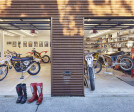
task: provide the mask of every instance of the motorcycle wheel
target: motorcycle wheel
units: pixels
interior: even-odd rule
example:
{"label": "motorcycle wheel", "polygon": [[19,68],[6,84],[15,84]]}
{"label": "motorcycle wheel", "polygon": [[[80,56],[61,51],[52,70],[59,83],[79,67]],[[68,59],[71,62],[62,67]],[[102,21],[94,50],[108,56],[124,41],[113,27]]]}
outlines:
{"label": "motorcycle wheel", "polygon": [[50,57],[48,55],[44,55],[42,58],[43,63],[48,63],[50,61]]}
{"label": "motorcycle wheel", "polygon": [[35,62],[34,63],[30,69],[28,71],[29,74],[32,75],[37,75],[40,71],[40,67],[41,69],[40,64],[41,63]]}
{"label": "motorcycle wheel", "polygon": [[102,69],[102,64],[98,61],[94,60],[93,62],[95,73],[99,73]]}
{"label": "motorcycle wheel", "polygon": [[[8,66],[6,65],[0,65],[0,81],[1,81],[7,76],[8,72]],[[6,69],[5,70],[5,71],[2,70]]]}
{"label": "motorcycle wheel", "polygon": [[88,77],[90,82],[91,90],[92,91],[96,90],[95,89],[95,83],[94,76],[93,69],[94,68],[88,67]]}
{"label": "motorcycle wheel", "polygon": [[120,59],[120,63],[124,63],[127,65],[122,65],[120,64],[120,68],[125,71],[129,71],[134,67],[134,63],[132,59],[128,57],[123,57]]}

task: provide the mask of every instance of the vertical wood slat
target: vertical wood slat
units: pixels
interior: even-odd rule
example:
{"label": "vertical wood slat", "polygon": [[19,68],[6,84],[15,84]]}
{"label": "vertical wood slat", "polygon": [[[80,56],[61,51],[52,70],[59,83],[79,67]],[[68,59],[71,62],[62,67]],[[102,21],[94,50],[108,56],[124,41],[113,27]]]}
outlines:
{"label": "vertical wood slat", "polygon": [[[74,36],[76,35],[71,35],[75,32],[68,33],[69,31],[67,33],[64,33],[64,26],[65,28],[64,23],[67,21],[69,23],[72,21],[72,20],[71,20],[67,18],[61,21],[60,23],[60,18],[56,18],[53,18],[52,27],[52,92],[52,96],[59,96],[63,95],[68,96],[84,96],[83,76],[83,34],[82,36],[78,33],[76,37]],[[80,18],[79,23],[79,25],[75,26],[74,29],[81,30],[78,28],[83,28],[83,18]],[[71,78],[67,79],[65,79],[64,74],[65,71],[71,71]],[[75,21],[77,25],[77,21],[77,20],[74,19],[73,21]],[[68,28],[68,30],[72,30],[73,30],[72,28]],[[76,52],[73,54],[72,50]],[[63,29],[59,29],[61,26]],[[54,29],[55,27],[57,27],[57,29]],[[55,54],[58,53],[58,55]],[[71,43],[70,41],[71,39]],[[82,61],[79,61],[80,60]]]}

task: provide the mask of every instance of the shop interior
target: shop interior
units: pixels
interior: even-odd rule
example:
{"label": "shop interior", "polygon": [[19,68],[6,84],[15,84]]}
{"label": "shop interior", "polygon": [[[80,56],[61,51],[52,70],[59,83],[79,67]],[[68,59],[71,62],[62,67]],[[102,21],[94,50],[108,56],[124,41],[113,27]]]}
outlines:
{"label": "shop interior", "polygon": [[[44,52],[40,55],[48,55],[50,59],[47,63],[40,61],[41,70],[38,74],[33,76],[27,73],[28,72],[24,73],[24,79],[20,79],[21,75],[23,75],[19,72],[16,72],[14,68],[10,69],[9,70],[7,75],[6,78],[1,81],[0,82],[0,95],[16,95],[16,93],[15,86],[19,83],[26,83],[27,85],[28,90],[28,94],[31,94],[30,85],[30,83],[39,82],[43,82],[43,94],[48,95],[52,94],[51,93],[51,58],[51,24],[51,20],[47,18],[45,19],[0,19],[0,56],[1,60],[6,58],[6,55],[7,51],[15,52],[22,55],[19,56],[21,57],[25,57],[33,55],[34,54],[28,54],[34,49],[41,54],[42,51],[46,51],[48,52]],[[101,53],[108,55],[112,53],[116,53],[121,51],[125,52],[127,56],[133,59],[134,35],[134,19],[107,19],[85,18],[84,23],[85,34],[84,39],[84,55],[88,52],[96,52],[101,51]],[[111,91],[111,88],[107,87],[107,84],[103,84],[104,80],[104,78],[102,81],[102,77],[109,76],[113,75],[117,77],[123,74],[127,74],[131,79],[132,75],[132,71],[125,71],[121,70],[119,66],[108,68],[104,65],[103,61],[99,60],[102,64],[102,70],[97,75],[96,73],[97,80],[100,79],[97,83],[103,86],[96,89],[96,91],[101,92],[104,90]],[[117,85],[119,85],[115,79],[112,79],[111,87],[114,86],[113,83]],[[121,89],[127,90],[123,87],[130,88],[127,86],[123,84],[125,83],[120,82],[120,85],[123,85]],[[105,79],[105,82],[110,83],[111,80],[107,79]],[[104,86],[108,88],[106,89],[101,89],[105,87]]]}
{"label": "shop interior", "polygon": [[[84,21],[85,36],[84,37],[84,52],[85,54],[89,52],[95,52],[99,53],[99,56],[101,56],[101,54],[106,55],[110,55],[114,53],[118,53],[122,51],[125,52],[125,55],[133,60],[134,59],[133,56],[134,38],[134,19],[125,19],[117,18],[119,19],[111,18],[85,18]],[[102,59],[102,58],[98,61],[100,61],[102,65],[102,69],[101,72],[97,73],[96,72],[96,77],[101,79],[98,81],[105,79],[105,77],[116,76],[114,77],[123,78],[120,80],[125,80],[126,77],[128,77],[131,79],[131,83],[133,81],[132,79],[133,75],[132,70],[126,71],[122,70],[119,66],[111,67],[113,66],[106,67]],[[121,84],[114,84],[115,82],[115,81],[113,81],[114,83],[110,86],[112,87],[113,85],[116,86]],[[110,80],[109,82],[107,82],[103,88],[109,85]],[[111,61],[111,60],[108,60],[109,64],[113,63]],[[104,83],[102,82],[104,81],[100,82],[98,83]],[[132,86],[134,86],[133,83]],[[94,58],[96,58],[95,56]],[[108,80],[107,78],[106,80]],[[111,91],[110,89],[109,91]]]}
{"label": "shop interior", "polygon": [[[21,55],[19,56],[22,57],[28,57],[32,56],[35,58],[40,59],[40,72],[36,75],[31,75],[27,73],[28,72],[23,73],[24,77],[24,79],[20,79],[22,74],[21,72],[16,72],[13,66],[11,70],[10,68],[6,77],[6,78],[1,81],[0,80],[0,85],[1,89],[0,90],[0,94],[6,95],[10,94],[11,95],[16,95],[16,93],[15,86],[19,83],[26,83],[27,85],[28,90],[28,94],[31,94],[30,85],[30,83],[34,83],[36,82],[38,83],[43,82],[43,94],[50,95],[51,93],[51,72],[50,74],[51,66],[51,61],[50,63],[51,57],[51,35],[50,37],[51,30],[50,32],[51,26],[51,20],[48,18],[44,18],[46,19],[0,19],[0,43],[1,41],[0,48],[0,55],[1,60],[6,58],[7,52],[7,51],[14,52]],[[32,50],[36,50],[39,54],[40,52],[40,57],[36,57],[32,51]],[[42,59],[41,58],[45,55],[50,58],[48,60],[44,58],[43,57],[44,61],[48,61],[44,63]]]}

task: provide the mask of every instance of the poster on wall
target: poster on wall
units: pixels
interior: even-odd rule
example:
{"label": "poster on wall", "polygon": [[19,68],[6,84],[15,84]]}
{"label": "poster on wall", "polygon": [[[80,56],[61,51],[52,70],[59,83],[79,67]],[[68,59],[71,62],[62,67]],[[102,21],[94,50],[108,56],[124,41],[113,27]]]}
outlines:
{"label": "poster on wall", "polygon": [[34,41],[34,47],[38,47],[38,41]]}
{"label": "poster on wall", "polygon": [[44,44],[45,47],[48,47],[48,41],[45,41]]}
{"label": "poster on wall", "polygon": [[12,47],[16,47],[17,46],[17,42],[15,41],[13,41],[12,46]]}
{"label": "poster on wall", "polygon": [[10,45],[13,43],[10,41],[7,43]]}
{"label": "poster on wall", "polygon": [[7,45],[9,45],[9,41],[7,41]]}
{"label": "poster on wall", "polygon": [[18,46],[20,49],[21,45],[21,41],[18,41]]}
{"label": "poster on wall", "polygon": [[24,41],[23,43],[23,47],[27,47],[27,41]]}
{"label": "poster on wall", "polygon": [[32,47],[32,43],[33,45],[32,41],[29,41],[28,46],[31,47]]}
{"label": "poster on wall", "polygon": [[11,41],[7,41],[7,45],[11,45],[13,43]]}
{"label": "poster on wall", "polygon": [[39,43],[39,47],[43,47],[43,42],[41,40]]}

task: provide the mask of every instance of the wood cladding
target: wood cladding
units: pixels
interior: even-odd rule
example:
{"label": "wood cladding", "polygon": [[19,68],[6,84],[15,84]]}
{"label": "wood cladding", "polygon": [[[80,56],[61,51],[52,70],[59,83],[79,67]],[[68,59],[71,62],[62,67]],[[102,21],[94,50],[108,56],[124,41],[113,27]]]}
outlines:
{"label": "wood cladding", "polygon": [[[75,32],[68,33],[68,32],[64,34],[64,31],[62,31],[68,27],[67,30],[68,31],[73,29],[69,27],[68,26],[71,21],[75,21],[75,24],[77,24],[74,29],[81,30],[78,28],[83,28],[83,18],[79,18],[79,21],[75,20],[76,19],[71,20],[70,18],[64,19],[62,19],[63,25],[61,22],[60,24],[61,18],[59,17],[53,17],[52,28],[52,36],[53,34],[52,43],[52,65],[52,95],[56,96],[57,95],[63,95],[72,96],[77,95],[82,96],[84,95],[83,76],[83,34],[81,37],[78,33],[75,38],[75,35],[71,35]],[[65,71],[71,71],[71,75],[69,79],[64,76]],[[60,28],[62,25],[62,29],[57,29],[55,28],[59,26]]]}
{"label": "wood cladding", "polygon": [[[83,39],[84,35],[83,22],[83,17],[119,17],[126,16],[133,17],[134,13],[134,1],[132,0],[0,0],[0,18],[39,18],[52,17],[52,35],[51,33],[52,39],[52,58],[51,56],[52,62],[52,66],[51,70],[52,74],[52,94],[53,96],[58,95],[69,95],[67,96],[76,95],[84,95],[83,76]],[[71,71],[71,77],[65,77],[64,71]]]}
{"label": "wood cladding", "polygon": [[132,0],[32,0],[1,0],[0,3],[0,13],[1,17],[41,17],[49,17],[61,15],[67,15],[83,17],[100,16],[133,16],[134,14],[134,1]]}

